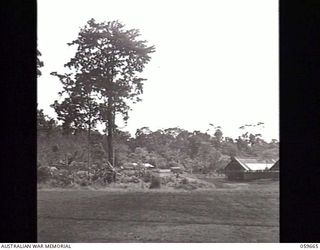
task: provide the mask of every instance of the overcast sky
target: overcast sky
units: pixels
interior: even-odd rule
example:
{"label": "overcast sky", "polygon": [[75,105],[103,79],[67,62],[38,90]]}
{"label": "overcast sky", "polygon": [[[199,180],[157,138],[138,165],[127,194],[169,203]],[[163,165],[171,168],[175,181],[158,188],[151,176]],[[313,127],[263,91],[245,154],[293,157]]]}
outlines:
{"label": "overcast sky", "polygon": [[127,28],[138,28],[143,38],[156,47],[156,51],[153,55],[142,76],[147,79],[142,97],[143,101],[133,106],[127,127],[122,128],[134,134],[137,128],[148,126],[153,130],[178,126],[191,131],[196,130],[206,131],[210,123],[221,126],[225,136],[235,137],[243,131],[237,129],[242,125],[251,123],[264,122],[266,127],[259,131],[268,140],[279,137],[278,26],[278,1],[273,0],[153,0],[63,0],[38,0],[38,47],[45,65],[41,70],[43,75],[38,79],[38,106],[51,116],[56,117],[54,110],[48,106],[59,98],[57,93],[63,88],[57,77],[49,75],[53,70],[62,73],[68,71],[63,66],[74,54],[75,50],[66,45],[76,38],[80,28],[90,19],[94,18],[98,21],[107,21],[118,20],[125,24]]}

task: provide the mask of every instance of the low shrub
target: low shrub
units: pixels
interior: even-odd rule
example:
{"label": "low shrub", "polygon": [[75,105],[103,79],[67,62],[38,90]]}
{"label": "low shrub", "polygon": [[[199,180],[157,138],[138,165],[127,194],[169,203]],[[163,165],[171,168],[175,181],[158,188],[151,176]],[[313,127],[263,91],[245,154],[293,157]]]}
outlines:
{"label": "low shrub", "polygon": [[37,182],[40,183],[44,183],[49,180],[51,175],[50,174],[49,168],[43,167],[39,167],[37,170]]}
{"label": "low shrub", "polygon": [[152,176],[151,179],[151,183],[149,188],[151,189],[160,188],[161,184],[161,182],[160,177],[156,176]]}
{"label": "low shrub", "polygon": [[189,183],[188,179],[184,178],[180,181],[182,182],[180,183],[185,185]]}
{"label": "low shrub", "polygon": [[82,179],[77,183],[81,186],[89,186],[91,184],[90,180],[86,179],[88,178],[84,178]]}
{"label": "low shrub", "polygon": [[189,190],[194,190],[198,188],[196,185],[189,183],[187,184],[180,184],[175,187],[177,189],[182,189],[187,190],[191,191]]}
{"label": "low shrub", "polygon": [[73,181],[73,176],[68,174],[66,170],[59,170],[55,175],[51,177],[50,182],[51,185],[55,187],[66,187],[72,185]]}
{"label": "low shrub", "polygon": [[161,179],[161,184],[166,185],[170,184],[171,183],[175,183],[175,179],[177,178],[170,176],[166,176],[162,178]]}
{"label": "low shrub", "polygon": [[143,174],[142,179],[143,181],[149,183],[147,182],[151,182],[152,176],[153,175],[149,172],[147,172]]}

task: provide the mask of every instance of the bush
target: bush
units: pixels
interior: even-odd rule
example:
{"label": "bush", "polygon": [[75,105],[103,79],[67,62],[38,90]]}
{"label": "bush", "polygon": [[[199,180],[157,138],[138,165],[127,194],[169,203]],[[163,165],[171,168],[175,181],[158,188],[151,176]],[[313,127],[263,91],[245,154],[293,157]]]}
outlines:
{"label": "bush", "polygon": [[43,183],[50,179],[50,173],[49,168],[43,167],[39,167],[37,170],[37,182],[39,183]]}
{"label": "bush", "polygon": [[144,182],[150,182],[152,178],[152,176],[150,172],[146,172],[146,174],[145,172],[142,178]]}
{"label": "bush", "polygon": [[81,186],[89,186],[91,184],[90,180],[86,179],[88,178],[83,178],[82,180],[81,178],[78,184]]}
{"label": "bush", "polygon": [[166,176],[162,178],[161,179],[161,184],[165,185],[169,184],[170,186],[171,183],[175,183],[175,179],[177,178],[170,176]]}
{"label": "bush", "polygon": [[72,182],[71,178],[67,177],[60,177],[62,176],[54,178],[53,178],[48,181],[48,184],[53,187],[66,187],[71,185],[72,183]]}
{"label": "bush", "polygon": [[150,189],[159,188],[160,188],[161,183],[160,181],[160,177],[156,176],[152,176],[151,178],[151,182]]}
{"label": "bush", "polygon": [[119,182],[122,183],[139,183],[140,181],[141,180],[137,177],[133,176],[121,176],[123,177],[119,178]]}
{"label": "bush", "polygon": [[189,190],[189,191],[197,189],[197,186],[193,184],[189,183],[191,184],[182,184],[178,185],[174,188],[179,189]]}
{"label": "bush", "polygon": [[56,187],[65,187],[71,185],[73,181],[73,177],[70,175],[69,175],[67,170],[60,170],[55,174],[53,175],[50,181],[51,185],[55,186]]}
{"label": "bush", "polygon": [[181,182],[181,184],[184,184],[185,185],[189,183],[188,179],[184,178],[183,178]]}
{"label": "bush", "polygon": [[59,151],[59,147],[57,145],[53,145],[51,148],[52,152],[56,153],[57,152]]}

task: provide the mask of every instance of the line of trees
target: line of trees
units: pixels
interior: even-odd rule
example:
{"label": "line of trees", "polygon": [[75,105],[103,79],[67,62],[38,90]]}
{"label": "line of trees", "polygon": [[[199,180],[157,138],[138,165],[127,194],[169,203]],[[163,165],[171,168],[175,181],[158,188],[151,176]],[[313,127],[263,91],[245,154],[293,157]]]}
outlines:
{"label": "line of trees", "polygon": [[[191,172],[201,172],[203,173],[214,172],[225,167],[230,160],[230,156],[251,157],[255,157],[266,160],[273,159],[277,159],[279,154],[279,143],[276,139],[267,142],[259,135],[244,131],[242,135],[235,139],[223,136],[223,132],[221,128],[210,132],[192,131],[192,132],[179,128],[171,128],[153,131],[146,126],[137,130],[133,137],[127,132],[115,128],[114,137],[115,163],[116,168],[127,163],[149,163],[159,168],[165,168],[179,166],[185,170]],[[66,153],[77,156],[73,160],[80,162],[86,162],[85,152],[87,151],[86,144],[86,131],[79,131],[74,134],[64,135],[62,126],[52,122],[52,118],[45,116],[44,121],[39,118],[38,154],[39,160],[42,165],[47,165],[59,159],[64,159]],[[95,141],[91,140],[91,145],[101,145],[98,147],[90,149],[92,163],[103,162],[103,157],[107,158],[108,144],[108,140],[107,135],[103,135],[96,131],[92,132],[97,135]],[[57,148],[60,150],[52,150]]]}

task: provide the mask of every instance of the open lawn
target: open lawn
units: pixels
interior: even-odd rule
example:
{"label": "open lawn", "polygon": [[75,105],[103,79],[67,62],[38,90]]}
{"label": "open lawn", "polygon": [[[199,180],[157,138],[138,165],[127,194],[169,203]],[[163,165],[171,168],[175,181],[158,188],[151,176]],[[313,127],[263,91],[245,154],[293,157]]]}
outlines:
{"label": "open lawn", "polygon": [[124,191],[115,190],[111,191],[77,190],[62,190],[38,191],[38,242],[45,242],[279,242],[279,192],[278,188],[279,182],[272,181],[247,183],[223,183],[215,189],[187,192],[181,191],[148,190],[144,191]]}

